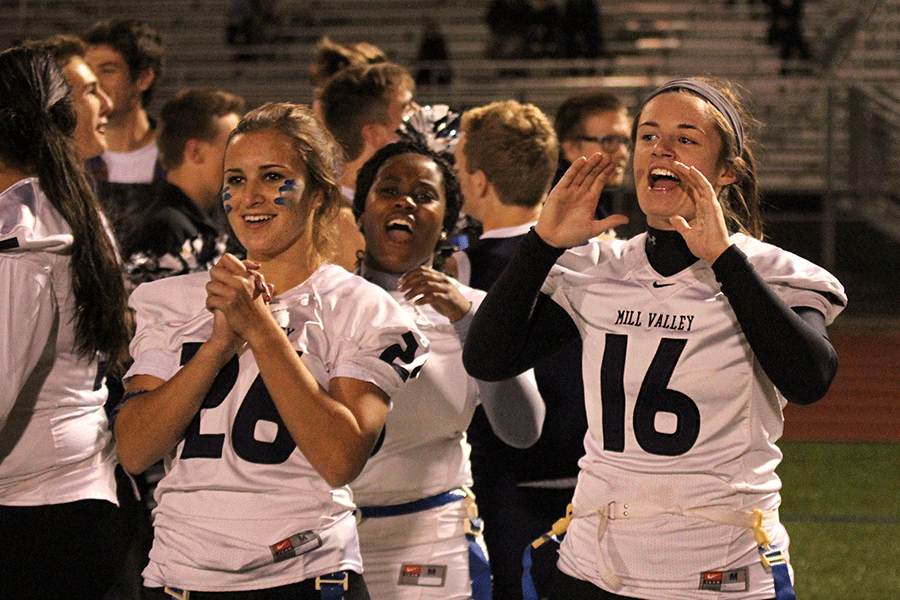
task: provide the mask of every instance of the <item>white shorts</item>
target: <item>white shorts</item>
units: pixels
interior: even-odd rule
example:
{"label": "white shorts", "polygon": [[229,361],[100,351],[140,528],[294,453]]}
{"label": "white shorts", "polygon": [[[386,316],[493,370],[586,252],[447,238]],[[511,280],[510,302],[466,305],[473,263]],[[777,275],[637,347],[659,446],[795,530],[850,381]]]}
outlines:
{"label": "white shorts", "polygon": [[358,526],[365,581],[372,600],[468,600],[472,597],[469,567],[468,541],[465,535],[466,503],[464,499],[437,508],[402,516],[363,519]]}

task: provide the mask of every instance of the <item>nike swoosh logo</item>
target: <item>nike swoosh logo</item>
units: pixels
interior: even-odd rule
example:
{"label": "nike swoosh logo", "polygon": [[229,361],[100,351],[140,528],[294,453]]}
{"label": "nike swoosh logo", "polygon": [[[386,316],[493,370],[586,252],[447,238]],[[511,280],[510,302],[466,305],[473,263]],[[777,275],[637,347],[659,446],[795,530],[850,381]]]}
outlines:
{"label": "nike swoosh logo", "polygon": [[658,282],[654,281],[651,285],[655,288],[662,288],[671,286],[676,284],[672,283],[662,284]]}

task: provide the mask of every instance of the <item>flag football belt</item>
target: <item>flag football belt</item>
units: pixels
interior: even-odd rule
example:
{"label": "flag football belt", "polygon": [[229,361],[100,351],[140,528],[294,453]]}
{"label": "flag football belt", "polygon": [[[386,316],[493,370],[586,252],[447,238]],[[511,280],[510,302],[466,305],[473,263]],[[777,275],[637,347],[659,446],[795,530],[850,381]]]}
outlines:
{"label": "flag football belt", "polygon": [[778,510],[764,511],[755,508],[752,512],[737,511],[721,507],[705,507],[684,509],[668,507],[650,502],[611,502],[600,509],[582,514],[573,514],[573,506],[569,505],[566,516],[555,523],[552,529],[530,544],[523,555],[523,578],[522,583],[524,600],[537,600],[537,594],[530,574],[532,550],[551,540],[558,541],[558,536],[565,532],[572,518],[586,517],[599,513],[600,521],[594,546],[597,559],[596,567],[602,579],[616,591],[622,588],[622,579],[609,568],[600,551],[599,544],[605,533],[609,520],[652,517],[667,514],[673,514],[710,521],[731,526],[748,528],[753,530],[763,566],[772,573],[777,600],[795,600],[795,593],[791,583],[786,555],[772,544],[764,528],[772,528],[779,524]]}
{"label": "flag football belt", "polygon": [[410,502],[398,504],[381,506],[369,506],[357,507],[362,518],[377,518],[399,516],[420,512],[448,504],[452,502],[466,498],[467,494],[463,488],[458,488]]}
{"label": "flag football belt", "polygon": [[492,596],[492,584],[490,570],[487,558],[478,543],[477,538],[481,533],[483,522],[478,518],[474,495],[468,488],[461,487],[414,501],[394,505],[357,507],[357,509],[362,518],[376,518],[398,516],[420,512],[448,504],[463,499],[467,499],[467,517],[465,521],[465,533],[469,548],[470,576],[472,583],[472,599],[477,600],[489,600]]}
{"label": "flag football belt", "polygon": [[[314,579],[314,590],[321,592],[321,600],[343,600],[345,591],[349,590],[349,575],[347,571],[341,571],[319,576]],[[217,592],[193,592],[172,587],[166,586],[163,591],[174,600],[190,600],[194,598],[215,597]],[[298,588],[313,583],[311,579],[287,586],[293,590],[296,586],[298,594],[302,591]]]}

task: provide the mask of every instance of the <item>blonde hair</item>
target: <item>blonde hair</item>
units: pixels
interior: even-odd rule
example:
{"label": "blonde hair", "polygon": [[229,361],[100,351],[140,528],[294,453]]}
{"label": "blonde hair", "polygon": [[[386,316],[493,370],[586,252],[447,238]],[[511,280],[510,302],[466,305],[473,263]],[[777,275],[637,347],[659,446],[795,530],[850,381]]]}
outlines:
{"label": "blonde hair", "polygon": [[333,258],[337,245],[337,228],[334,221],[342,202],[340,187],[337,181],[337,174],[341,168],[340,149],[331,135],[307,107],[295,104],[270,102],[246,114],[229,137],[229,143],[237,134],[275,130],[293,139],[293,146],[307,170],[306,194],[321,193],[322,201],[314,213],[313,242],[317,253],[325,259]]}
{"label": "blonde hair", "polygon": [[554,128],[544,113],[536,106],[511,100],[490,104],[467,111],[462,117],[461,128],[467,139],[463,147],[468,172],[483,171],[488,180],[496,189],[502,203],[509,205],[534,206],[541,202],[549,190],[557,166],[559,147]]}

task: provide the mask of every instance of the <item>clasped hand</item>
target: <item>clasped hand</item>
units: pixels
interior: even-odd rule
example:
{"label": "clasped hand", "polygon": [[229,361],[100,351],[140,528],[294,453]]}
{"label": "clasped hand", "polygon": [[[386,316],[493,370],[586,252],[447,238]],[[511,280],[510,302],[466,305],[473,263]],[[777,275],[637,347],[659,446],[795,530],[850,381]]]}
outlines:
{"label": "clasped hand", "polygon": [[221,344],[225,352],[238,352],[250,338],[254,330],[271,318],[267,305],[272,299],[273,289],[258,271],[260,264],[247,260],[242,261],[230,254],[225,254],[210,271],[210,281],[206,284],[207,298],[205,307],[214,313],[214,325],[210,342]]}

